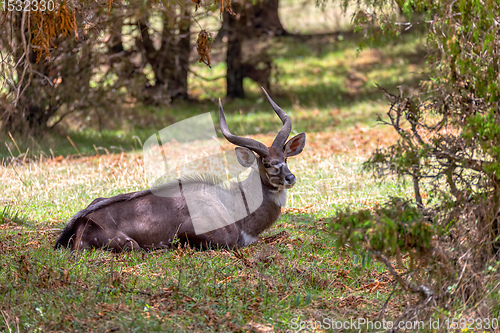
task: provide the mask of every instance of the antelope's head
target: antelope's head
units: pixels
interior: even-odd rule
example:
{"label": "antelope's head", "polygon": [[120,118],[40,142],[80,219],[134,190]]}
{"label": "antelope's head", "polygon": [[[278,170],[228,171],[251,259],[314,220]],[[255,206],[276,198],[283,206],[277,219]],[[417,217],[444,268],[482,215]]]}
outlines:
{"label": "antelope's head", "polygon": [[287,165],[287,158],[300,154],[304,148],[305,142],[305,133],[300,133],[286,142],[291,130],[291,119],[270,97],[262,87],[264,93],[272,107],[283,123],[283,126],[275,138],[271,146],[267,147],[263,144],[255,140],[234,135],[229,130],[226,121],[221,101],[219,98],[219,108],[220,126],[223,134],[228,141],[238,146],[235,150],[239,163],[246,167],[251,166],[256,158],[255,153],[257,154],[257,162],[262,181],[273,190],[280,190],[292,188],[296,181],[295,177],[289,169]]}

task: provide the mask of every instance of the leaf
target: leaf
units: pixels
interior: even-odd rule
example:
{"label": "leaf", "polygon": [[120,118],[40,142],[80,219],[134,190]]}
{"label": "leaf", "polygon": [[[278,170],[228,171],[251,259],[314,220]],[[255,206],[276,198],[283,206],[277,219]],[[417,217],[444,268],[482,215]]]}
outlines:
{"label": "leaf", "polygon": [[199,61],[204,63],[211,68],[210,63],[210,45],[211,37],[209,33],[205,30],[201,30],[199,34],[198,33],[197,46],[197,51],[200,58]]}

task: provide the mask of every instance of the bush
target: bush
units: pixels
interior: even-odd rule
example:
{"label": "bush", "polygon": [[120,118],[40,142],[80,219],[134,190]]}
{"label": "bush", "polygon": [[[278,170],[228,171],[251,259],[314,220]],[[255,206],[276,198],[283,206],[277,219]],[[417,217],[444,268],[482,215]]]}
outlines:
{"label": "bush", "polygon": [[367,209],[352,212],[348,210],[338,213],[331,223],[331,230],[337,235],[337,246],[341,247],[345,244],[349,244],[354,251],[359,252],[365,249],[376,251],[389,256],[397,256],[399,261],[403,255],[408,254],[412,257],[421,257],[427,255],[432,248],[431,243],[432,236],[436,233],[436,226],[426,220],[419,209],[413,204],[399,198],[393,198],[384,205],[373,210]]}
{"label": "bush", "polygon": [[[387,11],[384,3],[368,4],[356,16],[370,19],[356,20],[360,24],[378,22],[383,29],[367,29],[366,32],[400,33],[418,24],[428,26],[428,80],[422,81],[419,90],[411,94],[392,94],[382,89],[391,102],[387,117],[379,121],[394,128],[400,136],[398,142],[390,147],[375,151],[365,166],[379,176],[393,173],[413,180],[415,206],[401,199],[394,199],[384,206],[373,211],[343,212],[335,216],[332,228],[340,244],[349,243],[357,250],[370,249],[375,257],[383,262],[405,290],[422,293],[428,305],[431,299],[437,308],[455,311],[452,316],[463,314],[493,318],[498,317],[500,300],[498,289],[500,258],[500,114],[499,104],[500,50],[499,2],[465,0],[437,2],[422,0],[398,1],[401,12],[411,20],[400,22],[396,11]],[[389,258],[394,257],[400,261],[401,253],[408,253],[412,260],[407,268],[408,280],[404,281],[393,268]],[[421,304],[405,312],[405,316],[429,316],[433,311],[423,313]],[[420,281],[422,288],[412,286],[409,281]],[[414,21],[423,17],[425,22]]]}

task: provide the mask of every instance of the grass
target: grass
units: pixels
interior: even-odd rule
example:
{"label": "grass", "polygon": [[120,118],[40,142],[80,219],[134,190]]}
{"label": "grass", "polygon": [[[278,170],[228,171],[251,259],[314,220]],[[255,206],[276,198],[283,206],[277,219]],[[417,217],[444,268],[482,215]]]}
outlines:
{"label": "grass", "polygon": [[[309,137],[309,146],[301,156],[290,160],[289,166],[300,181],[289,194],[288,207],[276,225],[263,235],[276,237],[234,253],[223,250],[202,252],[186,249],[140,253],[114,254],[102,251],[88,251],[80,253],[52,249],[59,230],[68,218],[95,198],[143,188],[141,153],[122,153],[70,159],[49,159],[2,169],[3,205],[18,208],[22,215],[10,208],[6,209],[0,227],[2,241],[0,302],[6,317],[1,327],[24,331],[69,331],[144,330],[244,331],[259,325],[271,326],[278,331],[284,331],[301,320],[316,318],[341,318],[371,316],[379,310],[390,289],[386,288],[370,292],[376,281],[386,283],[392,280],[379,264],[364,262],[359,258],[336,249],[323,218],[348,205],[360,207],[372,206],[383,200],[386,195],[408,193],[408,186],[395,181],[381,183],[360,172],[360,166],[371,146],[357,131],[313,135]],[[401,306],[394,302],[389,311],[398,312]],[[270,141],[273,137],[260,135],[259,140]],[[350,145],[357,141],[361,142],[357,148]],[[324,142],[336,142],[334,148]],[[375,137],[375,133],[366,133],[367,137]],[[382,130],[379,135],[386,138]]]}
{"label": "grass", "polygon": [[333,241],[324,236],[324,225],[310,225],[316,218],[309,214],[285,214],[273,232],[279,234],[274,240],[241,250],[238,254],[226,251],[211,251],[199,252],[187,249],[141,253],[113,254],[101,251],[89,251],[77,254],[51,250],[50,232],[26,233],[22,236],[7,233],[2,249],[17,253],[16,259],[3,264],[1,301],[6,318],[4,328],[8,325],[15,331],[18,323],[21,331],[91,331],[124,330],[145,331],[164,330],[227,331],[248,330],[251,325],[272,325],[276,331],[284,331],[292,325],[294,318],[308,319],[312,315],[340,319],[354,309],[370,314],[385,290],[369,293],[369,286],[375,279],[387,282],[391,280],[379,265],[369,264],[364,267],[350,257],[332,258]]}
{"label": "grass", "polygon": [[[53,232],[42,228],[23,229],[23,234],[19,233],[19,228],[6,229],[2,250],[8,253],[17,252],[16,260],[3,263],[2,304],[9,304],[5,312],[18,316],[22,329],[31,331],[41,327],[43,331],[52,330],[125,328],[132,324],[140,330],[178,326],[202,329],[212,321],[213,329],[232,330],[247,323],[249,319],[266,322],[273,317],[276,327],[282,327],[292,318],[285,312],[291,309],[307,310],[319,301],[327,301],[325,295],[341,295],[345,293],[341,289],[337,292],[331,290],[328,285],[341,282],[345,284],[363,271],[348,259],[333,266],[329,255],[333,247],[332,241],[324,242],[323,228],[316,228],[310,225],[310,221],[316,219],[312,214],[286,214],[273,232],[284,232],[276,241],[242,250],[243,261],[228,251],[197,252],[192,250],[160,251],[149,253],[126,253],[117,255],[100,251],[94,251],[72,254],[67,251],[52,251]],[[354,269],[346,279],[331,279],[339,273],[340,266],[344,270]],[[229,311],[231,320],[227,322],[222,320]],[[4,222],[6,226],[15,225],[7,218]],[[309,304],[303,304],[307,295],[311,295]],[[285,294],[290,294],[286,301],[281,299]]]}
{"label": "grass", "polygon": [[[176,103],[167,109],[140,107],[123,111],[124,120],[131,115],[143,123],[124,122],[124,126],[108,129],[99,133],[89,129],[49,134],[41,140],[4,137],[0,152],[5,165],[0,167],[1,190],[0,207],[0,331],[10,332],[87,331],[103,332],[108,331],[285,331],[313,321],[376,317],[392,290],[392,279],[381,265],[350,253],[348,249],[337,249],[324,219],[349,206],[358,208],[373,207],[392,195],[411,196],[410,185],[396,179],[379,181],[361,171],[361,164],[375,148],[389,145],[397,136],[385,128],[375,126],[375,118],[387,111],[387,105],[374,83],[396,90],[398,85],[414,85],[419,79],[421,36],[404,35],[403,39],[376,49],[358,50],[359,36],[341,38],[338,34],[302,40],[281,37],[272,48],[279,75],[272,96],[291,115],[295,132],[307,132],[307,146],[303,153],[289,161],[289,167],[299,180],[288,196],[288,205],[276,225],[264,234],[265,241],[236,252],[217,250],[200,252],[191,249],[115,254],[102,251],[71,252],[52,248],[59,231],[70,217],[97,197],[104,197],[145,188],[141,147],[145,139],[163,127],[194,115],[216,110],[216,99],[225,93],[221,81],[204,81],[190,77],[191,94],[203,101],[196,103]],[[254,83],[245,82],[249,99],[225,102],[229,126],[236,134],[248,135],[269,145],[280,124]],[[387,305],[386,316],[393,318],[404,310],[404,296],[395,295]],[[204,76],[218,77],[225,71],[223,64],[215,64],[212,70],[197,64],[193,70]]]}

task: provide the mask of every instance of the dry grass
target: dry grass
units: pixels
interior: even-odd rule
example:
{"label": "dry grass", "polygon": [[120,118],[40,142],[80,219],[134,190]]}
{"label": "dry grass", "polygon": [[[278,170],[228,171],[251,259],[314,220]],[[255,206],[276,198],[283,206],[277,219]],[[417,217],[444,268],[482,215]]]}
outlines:
{"label": "dry grass", "polygon": [[[12,206],[22,210],[28,219],[46,223],[47,221],[60,222],[68,218],[73,213],[87,205],[93,198],[111,196],[116,194],[144,189],[148,187],[144,171],[144,160],[142,152],[131,152],[82,157],[65,158],[61,156],[47,159],[43,157],[36,161],[29,163],[0,168],[3,195],[0,201],[0,206]],[[288,208],[311,212],[329,211],[333,208],[353,204],[374,205],[387,196],[387,192],[396,189],[381,190],[380,186],[388,186],[387,182],[383,185],[359,171],[360,165],[373,149],[390,144],[396,140],[395,134],[386,129],[357,127],[347,131],[328,133],[313,133],[308,136],[306,148],[300,156],[289,160],[289,166],[300,181],[289,193]],[[176,143],[167,145],[171,148],[165,151],[167,157],[174,168],[196,158],[196,152]],[[256,135],[250,137],[268,144],[274,139],[268,135]],[[231,144],[224,143],[222,147],[231,150]]]}

